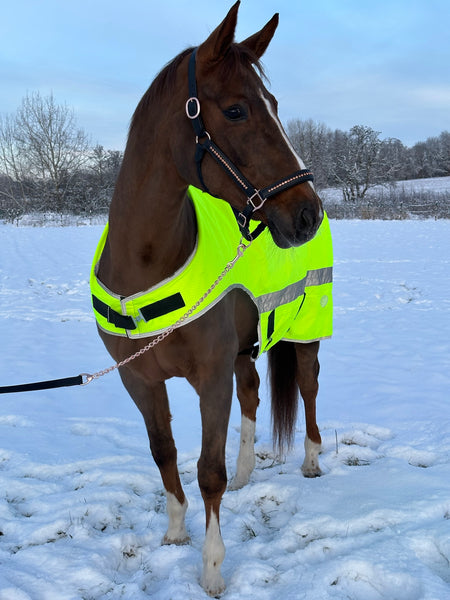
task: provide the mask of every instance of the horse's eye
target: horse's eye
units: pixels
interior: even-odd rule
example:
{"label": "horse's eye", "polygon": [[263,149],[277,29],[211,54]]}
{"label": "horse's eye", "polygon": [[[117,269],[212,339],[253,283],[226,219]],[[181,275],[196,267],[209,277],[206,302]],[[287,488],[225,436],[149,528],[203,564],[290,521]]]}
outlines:
{"label": "horse's eye", "polygon": [[248,117],[246,111],[243,106],[239,105],[240,104],[236,104],[229,107],[222,112],[228,120],[235,121],[244,120]]}

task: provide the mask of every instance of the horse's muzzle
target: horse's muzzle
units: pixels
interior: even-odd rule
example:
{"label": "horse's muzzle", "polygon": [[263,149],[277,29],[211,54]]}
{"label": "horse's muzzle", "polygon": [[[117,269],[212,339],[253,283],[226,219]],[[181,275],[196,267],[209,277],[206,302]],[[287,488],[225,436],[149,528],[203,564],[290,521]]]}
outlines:
{"label": "horse's muzzle", "polygon": [[308,204],[308,206],[300,207],[294,218],[283,218],[278,211],[271,218],[268,214],[267,224],[276,245],[281,248],[285,249],[291,247],[296,247],[310,241],[314,237],[318,230],[323,219],[323,211],[321,206],[317,207]]}

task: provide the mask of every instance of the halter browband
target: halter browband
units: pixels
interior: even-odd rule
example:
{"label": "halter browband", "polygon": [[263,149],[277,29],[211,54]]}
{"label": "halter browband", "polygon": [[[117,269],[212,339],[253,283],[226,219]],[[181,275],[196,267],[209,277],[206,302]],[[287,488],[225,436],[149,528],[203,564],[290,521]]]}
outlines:
{"label": "halter browband", "polygon": [[204,191],[209,192],[204,182],[201,166],[205,152],[209,153],[241,189],[247,197],[247,203],[244,209],[240,211],[232,207],[240,230],[244,238],[249,241],[255,239],[266,227],[262,221],[252,233],[249,229],[249,223],[253,213],[262,207],[267,199],[280,192],[307,181],[313,181],[313,175],[310,169],[300,170],[260,190],[256,189],[233,163],[211,139],[210,135],[206,130],[201,115],[200,103],[197,95],[196,72],[196,56],[197,48],[195,48],[190,56],[188,77],[189,87],[189,97],[186,103],[186,114],[192,123],[196,137],[196,148],[195,159],[197,167],[198,176]]}

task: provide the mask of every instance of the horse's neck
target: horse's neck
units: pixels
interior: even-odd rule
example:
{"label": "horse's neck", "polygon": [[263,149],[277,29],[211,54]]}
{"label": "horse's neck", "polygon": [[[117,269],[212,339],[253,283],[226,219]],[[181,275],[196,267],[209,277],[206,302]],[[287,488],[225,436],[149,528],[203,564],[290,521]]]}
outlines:
{"label": "horse's neck", "polygon": [[[100,264],[99,277],[112,291],[124,295],[129,295],[149,288],[170,276],[185,263],[195,247],[197,232],[195,214],[192,204],[187,197],[185,188],[171,176],[162,177],[159,172],[157,177],[148,176],[145,181],[130,183],[130,179],[124,180],[119,178],[111,205],[108,241]],[[164,190],[157,184],[165,180]]]}

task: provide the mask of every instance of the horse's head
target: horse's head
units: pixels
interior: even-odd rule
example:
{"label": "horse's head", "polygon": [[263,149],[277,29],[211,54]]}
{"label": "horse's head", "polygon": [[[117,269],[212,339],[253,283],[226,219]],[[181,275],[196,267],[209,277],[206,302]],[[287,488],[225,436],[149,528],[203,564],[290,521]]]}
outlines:
{"label": "horse's head", "polygon": [[[262,80],[263,73],[259,61],[271,41],[278,24],[277,14],[258,32],[239,44],[233,42],[239,5],[238,1],[231,9],[225,19],[197,49],[195,58],[191,59],[189,82],[189,98],[185,109],[194,126],[190,131],[191,139],[197,136],[197,170],[189,169],[190,182],[227,201],[242,215],[241,220],[253,218],[267,225],[276,244],[283,248],[300,245],[308,241],[315,235],[323,217],[322,204],[311,183],[312,177],[292,147],[277,115],[277,101],[266,88]],[[256,190],[257,195],[248,201]]]}

